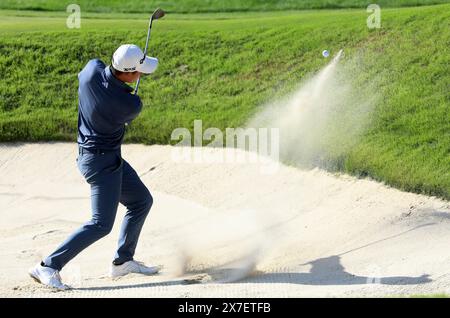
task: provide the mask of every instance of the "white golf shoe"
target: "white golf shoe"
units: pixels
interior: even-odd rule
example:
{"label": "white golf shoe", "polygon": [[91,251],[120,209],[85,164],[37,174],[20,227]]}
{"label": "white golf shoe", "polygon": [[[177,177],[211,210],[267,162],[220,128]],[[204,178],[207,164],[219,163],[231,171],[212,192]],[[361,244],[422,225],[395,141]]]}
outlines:
{"label": "white golf shoe", "polygon": [[59,271],[49,267],[42,266],[41,264],[37,264],[37,265],[29,269],[29,275],[36,281],[46,286],[59,290],[67,290],[71,288],[69,286],[62,283]]}
{"label": "white golf shoe", "polygon": [[142,263],[137,261],[131,260],[120,265],[116,265],[112,264],[110,270],[110,277],[115,278],[126,275],[132,273],[137,273],[147,275],[152,275],[156,274],[161,270],[162,266],[147,266]]}

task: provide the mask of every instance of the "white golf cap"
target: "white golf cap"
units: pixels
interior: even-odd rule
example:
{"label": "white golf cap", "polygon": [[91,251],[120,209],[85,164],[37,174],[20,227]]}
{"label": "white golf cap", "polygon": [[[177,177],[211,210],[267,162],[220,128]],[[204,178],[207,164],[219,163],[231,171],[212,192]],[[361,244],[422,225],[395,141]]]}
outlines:
{"label": "white golf cap", "polygon": [[113,55],[112,66],[117,70],[123,72],[133,72],[137,71],[145,74],[149,74],[154,72],[157,68],[158,64],[158,59],[156,58],[147,56],[143,59],[144,55],[143,51],[139,47],[135,45],[130,44],[126,44],[120,46]]}

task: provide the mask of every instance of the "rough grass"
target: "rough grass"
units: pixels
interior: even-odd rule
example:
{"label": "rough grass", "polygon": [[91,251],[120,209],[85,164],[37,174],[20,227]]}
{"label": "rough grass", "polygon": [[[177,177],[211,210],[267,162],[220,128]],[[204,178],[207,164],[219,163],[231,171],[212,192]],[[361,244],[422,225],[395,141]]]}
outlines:
{"label": "rough grass", "polygon": [[[263,0],[176,0],[169,1],[155,0],[80,0],[76,1],[68,0],[2,0],[0,3],[0,9],[40,10],[65,11],[67,5],[74,3],[79,4],[84,11],[97,12],[149,12],[153,10],[157,7],[162,7],[169,12],[185,13],[204,12],[225,12],[248,11],[294,10],[309,9],[325,9],[348,8],[365,8],[369,4],[374,3],[374,1],[366,0]],[[437,4],[448,3],[448,0],[379,0],[375,2],[382,7],[392,7],[413,6]]]}
{"label": "rough grass", "polygon": [[424,295],[422,294],[409,296],[409,298],[450,298],[450,295],[444,293],[442,294],[438,294]]}
{"label": "rough grass", "polygon": [[[450,199],[450,53],[450,4],[441,6],[383,10],[382,30],[368,30],[365,23],[367,14],[364,10],[252,13],[208,15],[206,19],[198,19],[198,15],[170,16],[154,25],[150,52],[161,60],[158,72],[142,81],[141,92],[145,107],[142,114],[128,129],[126,142],[169,144],[172,130],[178,127],[192,128],[194,119],[203,119],[203,127],[217,127],[221,129],[240,126],[266,101],[289,92],[306,76],[320,69],[326,62],[319,53],[325,48],[333,52],[344,47],[348,56],[364,53],[361,57],[369,76],[382,74],[379,89],[383,97],[377,105],[369,129],[360,142],[341,158],[341,170],[358,175],[368,176],[405,190],[435,195]],[[0,141],[75,140],[77,119],[77,73],[89,59],[96,57],[108,62],[114,49],[122,43],[144,44],[147,24],[146,15],[132,15],[133,23],[124,15],[96,15],[82,21],[81,31],[65,29],[65,18],[57,14],[35,13],[19,17],[13,12],[3,12],[0,18],[0,72],[3,76],[0,86]]]}

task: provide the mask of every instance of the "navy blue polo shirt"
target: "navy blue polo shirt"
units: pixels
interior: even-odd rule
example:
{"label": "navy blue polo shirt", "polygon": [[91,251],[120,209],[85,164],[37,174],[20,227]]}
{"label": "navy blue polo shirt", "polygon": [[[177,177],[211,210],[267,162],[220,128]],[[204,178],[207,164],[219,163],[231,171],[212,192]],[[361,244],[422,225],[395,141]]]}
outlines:
{"label": "navy blue polo shirt", "polygon": [[125,124],[130,122],[137,117],[143,107],[140,98],[136,95],[132,94],[133,88],[114,77],[109,66],[107,67],[101,60],[95,59],[88,62],[82,71],[78,74],[79,82],[78,138],[78,144],[83,147],[91,149],[112,150],[119,149],[123,140],[125,129]]}

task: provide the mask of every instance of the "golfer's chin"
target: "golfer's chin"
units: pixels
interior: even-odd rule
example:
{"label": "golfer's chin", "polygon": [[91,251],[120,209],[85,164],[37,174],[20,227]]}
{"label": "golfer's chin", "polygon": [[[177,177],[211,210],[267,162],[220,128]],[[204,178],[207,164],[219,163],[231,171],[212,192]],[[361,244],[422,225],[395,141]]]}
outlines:
{"label": "golfer's chin", "polygon": [[142,74],[143,73],[137,72],[133,72],[135,73],[122,73],[118,78],[122,81],[128,83],[136,83],[139,79]]}
{"label": "golfer's chin", "polygon": [[138,77],[131,78],[129,83],[135,83],[139,80],[140,76],[136,76]]}

